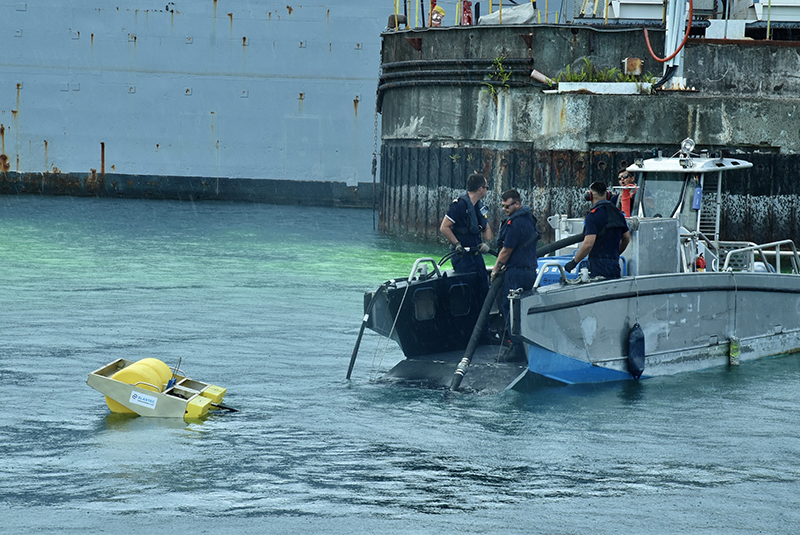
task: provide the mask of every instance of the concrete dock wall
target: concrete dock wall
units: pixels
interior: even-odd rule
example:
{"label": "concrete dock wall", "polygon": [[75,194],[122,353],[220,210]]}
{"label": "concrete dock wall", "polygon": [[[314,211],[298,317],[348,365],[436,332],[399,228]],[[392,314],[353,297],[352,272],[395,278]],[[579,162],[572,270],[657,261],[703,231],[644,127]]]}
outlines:
{"label": "concrete dock wall", "polygon": [[[631,95],[601,95],[582,93],[544,93],[549,87],[528,78],[533,68],[552,78],[564,70],[579,71],[587,60],[597,69],[621,68],[624,57],[642,58],[642,71],[660,78],[662,66],[649,56],[641,29],[574,26],[476,27],[383,33],[382,72],[378,101],[382,116],[381,207],[380,226],[384,232],[429,241],[438,240],[437,228],[451,200],[463,190],[467,175],[476,169],[488,176],[491,189],[488,200],[494,225],[500,223],[499,194],[507,188],[517,188],[534,210],[547,237],[544,218],[557,212],[581,217],[588,206],[580,197],[593,180],[615,183],[617,171],[637,157],[650,157],[660,150],[671,155],[686,136],[695,139],[697,147],[753,161],[754,168],[731,174],[724,184],[725,199],[722,235],[762,242],[788,237],[800,238],[799,168],[800,164],[800,42],[690,40],[686,47],[684,68],[687,90]],[[497,71],[497,58],[513,75],[503,84],[488,75]],[[650,30],[654,50],[663,50],[663,32]]]}

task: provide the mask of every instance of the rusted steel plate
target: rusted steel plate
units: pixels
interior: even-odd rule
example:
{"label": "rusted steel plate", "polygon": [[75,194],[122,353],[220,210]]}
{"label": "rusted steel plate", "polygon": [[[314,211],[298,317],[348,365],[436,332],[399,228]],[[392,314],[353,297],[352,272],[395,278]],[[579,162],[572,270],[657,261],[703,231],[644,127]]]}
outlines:
{"label": "rusted steel plate", "polygon": [[[438,226],[452,199],[465,189],[467,177],[473,171],[480,171],[489,179],[490,189],[485,201],[490,211],[490,221],[494,231],[502,218],[499,208],[501,192],[510,188],[519,189],[525,203],[532,206],[546,240],[552,239],[552,232],[545,222],[548,215],[564,213],[580,218],[588,207],[582,197],[589,184],[597,180],[613,185],[620,169],[629,165],[638,157],[652,157],[658,149],[647,153],[633,152],[593,151],[585,152],[538,149],[523,146],[498,148],[431,145],[426,147],[415,143],[386,145],[382,149],[382,206],[380,227],[383,232],[424,241],[440,241]],[[781,155],[737,152],[729,155],[753,162],[754,168],[728,174],[723,187],[723,213],[721,219],[721,238],[742,239],[762,243],[789,237],[797,241],[800,236],[800,206],[797,200],[800,187],[794,177],[800,176],[800,155]]]}

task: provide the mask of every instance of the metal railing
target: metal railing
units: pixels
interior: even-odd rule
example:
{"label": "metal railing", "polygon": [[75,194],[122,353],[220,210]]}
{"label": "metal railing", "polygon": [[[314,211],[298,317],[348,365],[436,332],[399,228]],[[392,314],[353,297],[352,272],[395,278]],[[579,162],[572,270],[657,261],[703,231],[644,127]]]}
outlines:
{"label": "metal railing", "polygon": [[[748,246],[731,250],[726,253],[722,271],[732,271],[731,263],[732,259],[735,255],[748,254],[747,271],[755,271],[755,256],[758,255],[765,266],[769,266],[773,268],[776,273],[780,273],[780,266],[782,257],[788,256],[792,266],[792,273],[796,274],[800,274],[800,257],[793,241],[788,239],[764,244],[755,244]],[[775,261],[774,266],[768,262],[767,256],[775,256]],[[788,246],[790,251],[783,251],[781,246]],[[768,250],[773,247],[775,250]]]}
{"label": "metal railing", "polygon": [[720,255],[718,244],[709,238],[703,232],[695,231],[688,234],[680,234],[680,243],[681,267],[683,272],[690,272],[694,271],[695,260],[700,251],[699,242],[714,256],[706,259],[709,264],[710,270],[715,271],[718,269],[718,259]]}
{"label": "metal railing", "polygon": [[429,262],[433,265],[436,278],[442,277],[435,259],[428,257],[419,258],[415,261],[410,274],[407,280],[410,284],[417,276],[417,272],[421,271],[419,278],[423,280],[429,277],[427,269],[427,263]]}

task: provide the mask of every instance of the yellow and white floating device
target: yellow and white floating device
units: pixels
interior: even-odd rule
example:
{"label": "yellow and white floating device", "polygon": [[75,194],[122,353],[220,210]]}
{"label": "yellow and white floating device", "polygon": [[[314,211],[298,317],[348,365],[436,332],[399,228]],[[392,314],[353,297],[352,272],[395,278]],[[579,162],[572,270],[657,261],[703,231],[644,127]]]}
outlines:
{"label": "yellow and white floating device", "polygon": [[135,362],[123,359],[119,359],[89,374],[87,384],[106,396],[106,402],[110,410],[115,413],[135,414],[151,417],[181,417],[189,419],[199,418],[207,414],[209,410],[216,408],[229,408],[220,406],[227,389],[221,387],[193,380],[187,377],[179,370],[173,371],[163,362],[154,358],[146,358]]}

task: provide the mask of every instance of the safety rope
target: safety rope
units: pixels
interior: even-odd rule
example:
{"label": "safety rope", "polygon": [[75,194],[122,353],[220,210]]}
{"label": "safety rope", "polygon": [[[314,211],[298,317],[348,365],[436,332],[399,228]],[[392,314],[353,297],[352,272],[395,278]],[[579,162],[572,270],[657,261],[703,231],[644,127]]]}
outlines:
{"label": "safety rope", "polygon": [[732,270],[730,273],[733,280],[734,292],[734,314],[733,329],[733,333],[737,333],[737,323],[738,297],[738,288],[737,283],[734,272]]}
{"label": "safety rope", "polygon": [[391,340],[398,318],[411,285],[407,280],[407,284],[404,293],[396,313],[389,333],[384,343],[383,349],[376,367],[375,361],[381,346],[381,340],[379,340],[373,355],[372,364],[372,369],[370,373],[370,381],[375,381],[377,378],[378,370],[382,364],[383,359],[388,349],[388,345]]}

